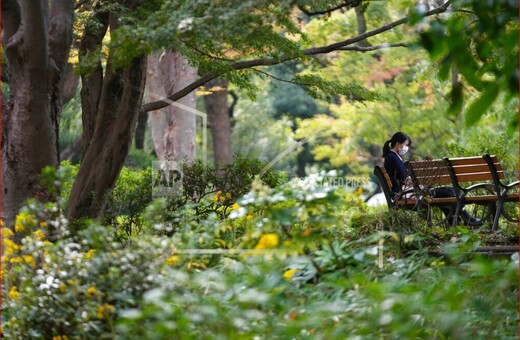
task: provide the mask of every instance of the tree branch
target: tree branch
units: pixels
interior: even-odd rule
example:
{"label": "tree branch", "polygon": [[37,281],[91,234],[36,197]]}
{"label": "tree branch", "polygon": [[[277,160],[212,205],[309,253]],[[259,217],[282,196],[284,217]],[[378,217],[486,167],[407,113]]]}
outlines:
{"label": "tree branch", "polygon": [[[310,48],[302,51],[303,55],[309,56],[329,53],[333,51],[340,51],[345,47],[366,39],[369,37],[382,33],[407,22],[409,17],[405,17],[401,19],[378,28],[349,39],[325,46]],[[182,89],[164,99],[144,104],[140,110],[146,112],[163,108],[169,105],[173,102],[185,96],[194,90],[212,80],[224,74],[226,72],[218,71],[210,71],[194,82]],[[286,55],[277,59],[271,58],[264,58],[233,62],[230,66],[231,70],[237,70],[249,68],[256,66],[268,66],[282,63],[289,60],[297,59],[299,55]],[[445,4],[427,12],[423,15],[427,17],[445,12],[452,1],[447,1]]]}
{"label": "tree branch", "polygon": [[407,43],[386,43],[388,44],[383,44],[371,46],[364,47],[362,46],[348,46],[337,49],[340,51],[352,51],[367,52],[382,49],[396,47],[408,47],[411,45]]}
{"label": "tree branch", "polygon": [[250,68],[255,72],[264,74],[271,78],[272,78],[281,82],[292,84],[300,86],[311,86],[314,84],[306,83],[302,83],[291,80],[285,79],[280,78],[269,73],[255,68]]}
{"label": "tree branch", "polygon": [[362,0],[346,0],[344,3],[329,9],[320,11],[311,11],[307,10],[302,6],[298,6],[298,9],[309,17],[314,16],[328,14],[340,9],[347,7],[350,9],[356,6],[358,6],[361,1]]}

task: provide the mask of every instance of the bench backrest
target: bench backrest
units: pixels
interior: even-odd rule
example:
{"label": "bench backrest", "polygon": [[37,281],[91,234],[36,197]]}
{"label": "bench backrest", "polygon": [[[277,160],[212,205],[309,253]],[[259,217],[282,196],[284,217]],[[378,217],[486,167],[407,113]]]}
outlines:
{"label": "bench backrest", "polygon": [[393,201],[393,194],[391,190],[392,184],[390,177],[384,167],[375,166],[374,170],[374,174],[378,180],[381,186],[387,202],[389,208],[393,208],[395,207],[395,203]]}
{"label": "bench backrest", "polygon": [[448,169],[444,160],[438,159],[428,160],[410,161],[406,163],[409,170],[412,181],[415,188],[429,188],[441,185],[451,184],[452,180]]}
{"label": "bench backrest", "polygon": [[[445,158],[446,165],[450,170],[453,183],[456,187],[465,182],[493,182],[493,176],[489,166],[485,159],[481,155],[476,157],[449,158]],[[497,171],[498,178],[503,179],[504,175],[498,160],[497,156],[490,156],[491,159]]]}

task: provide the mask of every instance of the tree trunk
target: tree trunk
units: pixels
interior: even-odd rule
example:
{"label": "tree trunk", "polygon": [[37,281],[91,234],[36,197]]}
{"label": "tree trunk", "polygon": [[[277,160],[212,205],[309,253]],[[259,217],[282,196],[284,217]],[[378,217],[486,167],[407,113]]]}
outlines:
{"label": "tree trunk", "polygon": [[302,178],[306,177],[306,165],[308,162],[309,154],[309,150],[308,143],[304,143],[302,146],[302,149],[298,152],[297,157],[297,166],[296,173],[298,177]]}
{"label": "tree trunk", "polygon": [[213,93],[204,96],[204,102],[212,135],[213,150],[214,156],[215,168],[220,169],[233,161],[233,157],[231,145],[231,128],[229,115],[227,95],[228,95],[228,84],[226,80],[218,78],[207,83],[206,88]]}
{"label": "tree trunk", "polygon": [[[196,118],[195,114],[174,105],[171,105],[160,110],[152,111],[149,116],[153,142],[157,156],[160,161],[168,160],[173,161],[193,161],[196,157]],[[197,70],[190,66],[186,58],[181,54],[169,51],[160,55],[156,53],[148,56],[147,84],[146,88],[148,99],[152,101],[161,99],[183,88],[197,79]],[[190,108],[195,109],[195,92],[189,94],[175,102]]]}
{"label": "tree trunk", "polygon": [[76,96],[76,94],[79,84],[79,77],[74,73],[74,69],[72,64],[68,63],[64,72],[63,80],[62,103],[64,105]]}
{"label": "tree trunk", "polygon": [[[67,210],[68,219],[73,219],[85,217],[95,218],[102,211],[107,193],[114,185],[123,166],[131,144],[143,95],[145,83],[146,57],[135,58],[129,66],[115,70],[112,67],[111,57],[109,56],[104,76],[101,80],[98,73],[91,74],[92,80],[86,75],[84,84],[102,84],[100,92],[92,91],[81,98],[83,107],[89,109],[83,112],[84,120],[92,124],[94,128],[88,134],[84,134],[83,145],[84,149],[82,162],[72,189]],[[116,19],[110,15],[110,28],[116,28]],[[84,115],[91,115],[86,120]],[[90,134],[90,140],[85,139]]]}
{"label": "tree trunk", "polygon": [[[88,69],[88,73],[82,75],[81,103],[82,109],[82,123],[83,125],[81,154],[85,155],[92,139],[94,132],[99,104],[103,83],[103,68],[100,60]],[[80,50],[79,57],[81,62],[90,53],[96,53],[100,52],[102,40],[108,30],[109,22],[109,13],[105,12],[96,12],[86,25],[80,44]]]}
{"label": "tree trunk", "polygon": [[78,137],[64,149],[60,152],[60,160],[67,160],[73,163],[79,163],[81,158],[81,151],[82,141],[81,137],[82,136]]}
{"label": "tree trunk", "polygon": [[10,93],[2,119],[3,130],[2,159],[2,215],[5,226],[12,227],[17,212],[26,199],[35,196],[45,199],[43,192],[38,189],[41,170],[46,166],[58,166],[58,121],[61,108],[63,73],[66,68],[72,37],[72,27],[74,11],[74,0],[59,0],[51,1],[49,14],[49,2],[42,0],[27,1],[5,0],[2,3],[3,44],[8,62]]}
{"label": "tree trunk", "polygon": [[[365,4],[361,3],[355,7],[355,11],[356,15],[357,23],[358,34],[362,34],[366,33],[367,29],[366,20],[364,15],[365,9]],[[359,46],[366,47],[373,46],[365,39],[360,41],[356,44]]]}
{"label": "tree trunk", "polygon": [[138,117],[138,121],[135,133],[135,147],[140,150],[144,149],[144,144],[147,126],[148,120],[148,113],[146,112],[140,112]]}

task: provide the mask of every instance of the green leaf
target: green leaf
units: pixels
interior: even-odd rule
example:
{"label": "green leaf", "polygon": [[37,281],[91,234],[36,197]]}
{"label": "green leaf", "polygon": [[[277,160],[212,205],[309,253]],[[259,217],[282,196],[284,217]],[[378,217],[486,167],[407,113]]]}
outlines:
{"label": "green leaf", "polygon": [[488,84],[480,97],[472,103],[466,113],[465,118],[465,123],[467,127],[474,125],[481,117],[485,112],[492,104],[495,100],[498,94],[498,86],[495,84]]}

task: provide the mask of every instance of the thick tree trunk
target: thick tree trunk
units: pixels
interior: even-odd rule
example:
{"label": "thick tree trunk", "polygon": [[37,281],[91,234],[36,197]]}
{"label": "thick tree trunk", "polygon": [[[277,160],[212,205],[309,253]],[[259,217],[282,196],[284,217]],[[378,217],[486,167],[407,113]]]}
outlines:
{"label": "thick tree trunk", "polygon": [[[180,161],[184,160],[191,161],[196,158],[196,118],[195,114],[171,104],[164,109],[153,111],[149,115],[153,142],[157,156],[159,160]],[[186,58],[177,52],[166,52],[160,55],[153,54],[148,57],[147,83],[146,89],[148,98],[151,102],[160,99],[183,88],[197,79],[197,70],[190,66]],[[195,108],[195,93],[192,92],[176,102],[193,109]]]}
{"label": "thick tree trunk", "polygon": [[233,161],[233,157],[231,145],[231,127],[229,114],[227,97],[228,93],[228,84],[226,80],[218,78],[207,83],[206,87],[212,94],[204,96],[204,102],[212,135],[212,139],[215,167],[219,169]]}
{"label": "thick tree trunk", "polygon": [[58,150],[57,145],[58,121],[61,108],[61,92],[63,84],[62,75],[66,67],[71,43],[74,2],[70,0],[59,0],[51,1],[51,10],[49,14],[47,1],[42,0],[26,1],[4,0],[2,3],[3,43],[8,62],[10,91],[8,101],[3,113],[2,172],[2,215],[5,226],[12,227],[17,212],[26,199],[35,196],[45,199],[43,193],[39,191],[39,179],[43,166],[58,166]]}
{"label": "thick tree trunk", "polygon": [[83,155],[82,162],[72,189],[67,210],[67,214],[70,219],[85,217],[96,218],[103,208],[106,194],[114,185],[123,166],[131,144],[143,95],[145,83],[146,57],[135,58],[130,66],[116,71],[112,69],[110,58],[107,64],[100,97],[97,103],[97,112],[94,130],[86,151]]}

